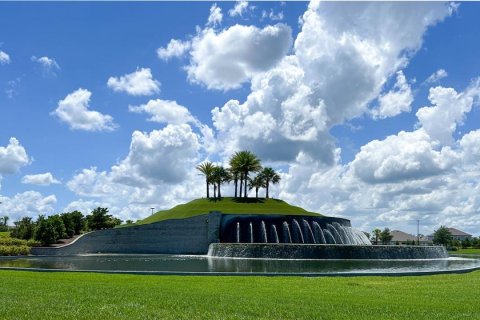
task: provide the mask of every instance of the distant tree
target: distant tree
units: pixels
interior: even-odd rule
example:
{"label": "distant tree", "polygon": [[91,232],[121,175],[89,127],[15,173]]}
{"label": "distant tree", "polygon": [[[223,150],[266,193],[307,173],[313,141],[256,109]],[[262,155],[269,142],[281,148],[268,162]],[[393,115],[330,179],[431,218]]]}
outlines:
{"label": "distant tree", "polygon": [[196,169],[200,171],[202,175],[206,176],[205,177],[206,187],[206,197],[209,198],[209,186],[211,183],[211,177],[213,172],[214,166],[211,162],[206,161],[196,166]]}
{"label": "distant tree", "polygon": [[86,221],[84,216],[81,212],[77,211],[73,211],[69,213],[69,214],[73,222],[74,230],[74,234],[77,235],[81,234],[81,232],[85,229],[86,225]]}
{"label": "distant tree", "polygon": [[109,210],[107,208],[98,207],[92,211],[90,215],[87,216],[87,224],[89,229],[92,230],[98,230],[108,228],[108,222],[111,218],[111,215],[108,214]]}
{"label": "distant tree", "polygon": [[125,223],[128,225],[135,223],[133,221],[133,220],[128,219],[128,221],[127,219]]}
{"label": "distant tree", "polygon": [[380,236],[382,231],[378,228],[377,228],[372,231],[372,240],[376,246],[377,244],[378,246],[378,240],[379,242]]}
{"label": "distant tree", "polygon": [[55,243],[59,238],[56,227],[54,225],[52,219],[44,218],[46,217],[42,215],[37,219],[37,223],[34,235],[34,239],[38,241],[43,245],[49,245]]}
{"label": "distant tree", "polygon": [[385,228],[380,234],[380,239],[382,243],[382,244],[386,245],[393,239],[393,235],[391,235],[390,230],[389,228]]}
{"label": "distant tree", "polygon": [[56,214],[48,217],[47,220],[51,221],[51,222],[55,229],[57,236],[57,240],[59,239],[63,239],[67,237],[66,230],[63,220],[60,215]]}
{"label": "distant tree", "polygon": [[[248,198],[247,190],[247,186],[249,178],[249,172],[259,172],[262,168],[260,159],[253,153],[249,151],[242,151],[236,152],[233,156],[235,160],[236,166],[241,174],[242,172],[243,186],[244,190],[243,197]],[[240,190],[242,187],[242,183],[241,181]]]}
{"label": "distant tree", "polygon": [[453,238],[450,231],[444,226],[439,226],[441,227],[434,231],[433,236],[433,243],[445,246],[447,246],[452,242]]}
{"label": "distant tree", "polygon": [[466,239],[462,241],[461,246],[462,244],[462,248],[468,248],[472,246],[471,240],[468,238],[466,238]]}
{"label": "distant tree", "polygon": [[249,184],[249,188],[250,190],[255,189],[256,197],[257,200],[258,198],[258,193],[260,188],[264,188],[266,186],[264,178],[261,174],[257,175],[257,176],[250,180]]}
{"label": "distant tree", "polygon": [[270,183],[273,184],[277,184],[279,183],[281,178],[279,174],[273,169],[270,167],[265,167],[260,173],[263,178],[265,186],[266,192],[266,198],[269,198],[269,189]]}
{"label": "distant tree", "polygon": [[74,236],[75,234],[74,222],[70,213],[62,213],[60,216],[63,222],[65,229],[66,236],[70,238]]}
{"label": "distant tree", "polygon": [[[220,199],[220,201],[222,196],[221,193],[221,185],[232,180],[229,172],[224,167],[220,166],[215,166],[212,172],[211,178],[211,182],[214,186],[214,197]],[[218,195],[217,197],[216,190],[218,190]]]}
{"label": "distant tree", "polygon": [[8,228],[8,223],[9,217],[7,216],[2,216],[4,217],[0,217],[0,232],[7,231],[8,231],[9,227]]}
{"label": "distant tree", "polygon": [[230,173],[230,176],[231,180],[229,180],[234,182],[234,197],[237,198],[238,194],[238,182],[240,178],[241,175],[239,171],[237,170],[239,169],[233,166],[236,164],[232,163],[232,159],[230,159],[230,168],[228,169]]}
{"label": "distant tree", "polygon": [[10,235],[15,238],[28,240],[33,238],[35,229],[35,223],[33,222],[31,217],[24,217],[19,220],[14,222],[14,226],[11,231]]}

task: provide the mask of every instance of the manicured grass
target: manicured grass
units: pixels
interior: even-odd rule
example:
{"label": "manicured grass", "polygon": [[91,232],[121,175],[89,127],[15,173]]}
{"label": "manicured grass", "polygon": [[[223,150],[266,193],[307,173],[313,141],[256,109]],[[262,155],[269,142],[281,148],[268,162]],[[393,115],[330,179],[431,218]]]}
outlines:
{"label": "manicured grass", "polygon": [[466,274],[411,277],[303,278],[299,277],[254,277],[162,276],[118,275],[79,273],[46,273],[15,271],[0,271],[2,304],[0,308],[0,319],[215,319],[437,319],[480,319],[480,309],[477,304],[480,272]]}
{"label": "manicured grass", "polygon": [[10,236],[10,232],[6,231],[4,232],[0,232],[0,238],[9,238]]}
{"label": "manicured grass", "polygon": [[480,255],[480,249],[478,248],[469,248],[465,249],[460,249],[456,251],[452,251],[449,253],[454,254],[471,254]]}
{"label": "manicured grass", "polygon": [[139,224],[145,224],[170,219],[182,219],[202,214],[206,214],[212,211],[220,211],[229,214],[278,214],[301,215],[320,215],[316,213],[309,212],[302,208],[290,205],[284,201],[276,199],[260,199],[258,200],[249,198],[247,201],[239,200],[230,197],[226,197],[219,201],[215,201],[210,199],[197,199],[187,203],[176,206],[168,210],[159,211],[143,220],[136,223]]}

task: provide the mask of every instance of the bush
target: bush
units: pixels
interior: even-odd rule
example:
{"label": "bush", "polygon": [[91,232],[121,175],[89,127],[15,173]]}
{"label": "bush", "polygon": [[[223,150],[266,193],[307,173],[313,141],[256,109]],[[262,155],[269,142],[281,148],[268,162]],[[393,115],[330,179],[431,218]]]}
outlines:
{"label": "bush", "polygon": [[37,222],[37,226],[35,232],[35,240],[39,241],[43,245],[47,245],[55,243],[59,238],[58,232],[56,227],[53,222],[54,219],[47,219],[43,216],[39,216]]}
{"label": "bush", "polygon": [[33,222],[31,217],[24,217],[19,220],[14,222],[14,227],[11,231],[10,235],[15,238],[29,240],[27,239],[32,239],[34,234],[35,228],[35,223]]}
{"label": "bush", "polygon": [[30,247],[26,246],[27,245],[14,246],[10,246],[0,245],[0,255],[6,256],[10,256],[27,255],[30,253]]}

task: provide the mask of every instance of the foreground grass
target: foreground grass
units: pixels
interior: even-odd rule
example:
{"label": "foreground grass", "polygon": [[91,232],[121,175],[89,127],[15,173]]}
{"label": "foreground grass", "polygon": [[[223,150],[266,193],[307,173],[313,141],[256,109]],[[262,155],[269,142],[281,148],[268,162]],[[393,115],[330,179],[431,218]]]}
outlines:
{"label": "foreground grass", "polygon": [[467,274],[412,277],[305,278],[295,277],[207,277],[118,275],[79,273],[43,273],[16,271],[0,271],[0,292],[2,299],[0,310],[0,319],[219,319],[437,319],[480,319],[480,309],[476,303],[480,281],[480,271]]}
{"label": "foreground grass", "polygon": [[305,215],[319,215],[319,214],[306,211],[305,209],[291,205],[284,201],[276,199],[260,199],[258,200],[250,198],[246,201],[242,200],[238,200],[230,197],[226,197],[219,201],[215,201],[210,199],[198,199],[176,206],[172,209],[159,211],[143,220],[136,223],[139,224],[144,224],[156,222],[169,219],[181,219],[209,213],[211,211],[221,211],[222,213],[239,214],[276,214]]}

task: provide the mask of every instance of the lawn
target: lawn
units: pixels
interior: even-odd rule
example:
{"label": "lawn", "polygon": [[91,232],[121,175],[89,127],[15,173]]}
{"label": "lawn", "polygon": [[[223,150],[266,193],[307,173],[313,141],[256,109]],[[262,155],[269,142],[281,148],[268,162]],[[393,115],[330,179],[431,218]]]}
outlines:
{"label": "lawn", "polygon": [[0,271],[0,292],[2,299],[0,310],[0,319],[214,319],[437,319],[480,319],[480,309],[477,303],[480,280],[480,271],[464,274],[406,277],[359,277],[313,278],[291,277],[239,277],[119,275],[84,273],[46,273],[15,271]]}
{"label": "lawn", "polygon": [[460,249],[456,251],[452,251],[449,253],[454,254],[469,254],[480,255],[480,249],[478,248],[469,248],[465,249]]}
{"label": "lawn", "polygon": [[276,214],[303,215],[313,215],[317,216],[320,214],[306,211],[305,209],[291,205],[284,201],[276,199],[261,199],[257,200],[253,198],[249,198],[246,200],[240,200],[229,197],[226,197],[219,201],[208,199],[197,199],[174,207],[168,210],[159,211],[143,220],[136,223],[139,224],[145,224],[170,219],[180,219],[208,213],[211,211],[218,211],[229,214]]}

